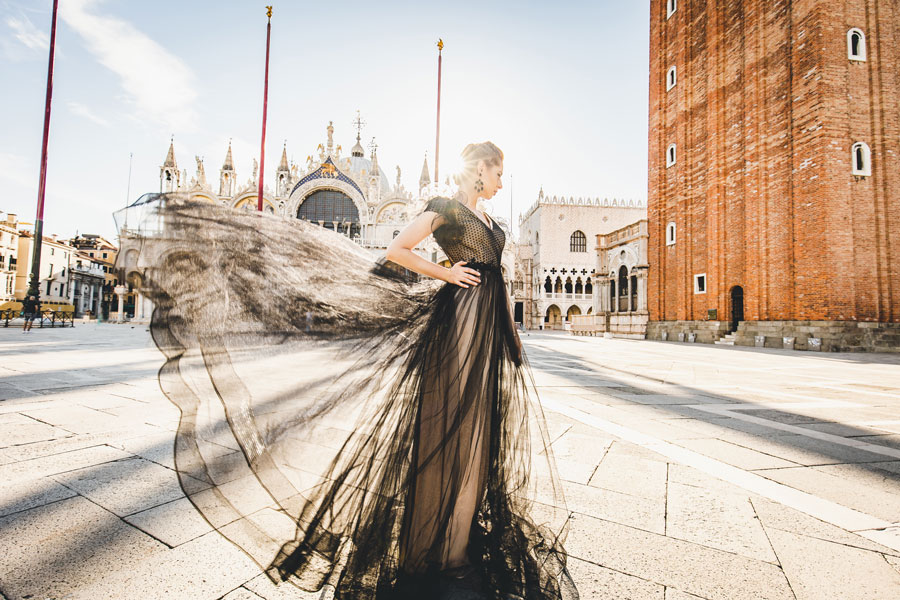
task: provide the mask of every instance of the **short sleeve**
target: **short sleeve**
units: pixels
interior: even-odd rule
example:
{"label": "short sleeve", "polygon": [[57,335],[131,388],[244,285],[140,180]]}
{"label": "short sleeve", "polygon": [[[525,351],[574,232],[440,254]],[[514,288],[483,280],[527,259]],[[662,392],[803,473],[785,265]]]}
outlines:
{"label": "short sleeve", "polygon": [[424,209],[425,212],[435,212],[445,217],[449,214],[450,208],[449,204],[452,200],[442,197],[436,197],[429,200]]}
{"label": "short sleeve", "polygon": [[451,203],[456,201],[443,197],[436,197],[429,200],[425,207],[423,212],[434,212],[443,217],[444,217],[444,222],[437,229],[445,228],[448,223],[457,223],[457,218],[453,211],[453,207]]}

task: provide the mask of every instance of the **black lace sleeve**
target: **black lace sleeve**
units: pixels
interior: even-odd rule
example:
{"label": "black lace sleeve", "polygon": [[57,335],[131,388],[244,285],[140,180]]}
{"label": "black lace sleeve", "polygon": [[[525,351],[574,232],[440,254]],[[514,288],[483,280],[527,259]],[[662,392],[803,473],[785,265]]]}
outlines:
{"label": "black lace sleeve", "polygon": [[459,202],[451,198],[441,197],[434,197],[428,201],[423,212],[434,212],[444,218],[444,222],[439,227],[432,229],[436,233],[440,229],[440,236],[448,243],[455,241],[462,235],[462,227],[459,218],[459,210],[460,206]]}

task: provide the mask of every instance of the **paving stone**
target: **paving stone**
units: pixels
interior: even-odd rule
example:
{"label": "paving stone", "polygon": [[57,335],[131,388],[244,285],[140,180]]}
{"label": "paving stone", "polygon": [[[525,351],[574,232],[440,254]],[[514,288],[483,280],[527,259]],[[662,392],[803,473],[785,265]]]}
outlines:
{"label": "paving stone", "polygon": [[876,488],[860,486],[858,482],[841,476],[838,472],[833,474],[823,471],[832,467],[795,467],[793,468],[763,470],[755,471],[759,475],[836,503],[891,522],[900,521],[900,495],[889,493]]}
{"label": "paving stone", "polygon": [[150,598],[164,598],[168,600],[195,600],[216,599],[239,586],[260,571],[260,567],[242,552],[215,531],[185,544],[146,558],[131,565],[126,569],[108,572],[88,585],[78,587],[71,595],[72,600],[95,600],[102,598],[121,600],[146,600]]}
{"label": "paving stone", "polygon": [[756,559],[773,563],[777,561],[747,496],[739,493],[724,493],[720,490],[711,490],[670,482],[668,488],[665,523],[666,535]]}
{"label": "paving stone", "polygon": [[774,528],[823,540],[900,557],[900,550],[889,548],[856,534],[845,530],[815,518],[773,501],[752,494],[750,501],[763,527],[767,530]]}
{"label": "paving stone", "polygon": [[106,445],[99,445],[12,463],[0,466],[0,480],[11,483],[43,477],[102,463],[131,457],[131,455]]}
{"label": "paving stone", "polygon": [[[611,446],[609,451],[596,470],[590,481],[590,486],[611,490],[634,496],[646,498],[664,498],[666,493],[666,486],[667,470],[666,463],[662,461],[636,457],[634,453],[639,447],[633,445],[616,442]],[[641,455],[647,455],[647,450]],[[649,453],[654,456],[659,456],[654,453]]]}
{"label": "paving stone", "polygon": [[[5,593],[13,600],[28,598],[65,598],[80,586],[89,584],[107,573],[119,570],[128,572],[147,556],[164,553],[165,546],[122,521],[116,516],[84,498],[78,496],[0,518],[0,578]],[[126,599],[114,593],[104,596],[94,596],[93,600],[100,598]],[[135,599],[149,597],[135,595]]]}
{"label": "paving stone", "polygon": [[125,450],[125,446],[122,442],[128,440],[131,436],[141,437],[144,432],[120,431],[75,435],[71,434],[63,438],[48,441],[31,443],[10,447],[3,450],[3,455],[0,459],[0,465],[60,454],[67,452],[103,445]]}
{"label": "paving stone", "polygon": [[39,421],[18,413],[0,414],[0,447],[4,448],[67,437],[73,435],[69,431]]}
{"label": "paving stone", "polygon": [[900,587],[900,574],[889,565],[880,554],[776,529],[768,531],[769,537],[786,575],[798,600],[864,600],[896,598]]}
{"label": "paving stone", "polygon": [[221,600],[260,600],[261,597],[242,586],[221,597]]}
{"label": "paving stone", "polygon": [[6,485],[0,486],[0,517],[21,511],[57,501],[77,495],[76,492],[47,478],[20,481],[13,485]]}
{"label": "paving stone", "polygon": [[135,457],[91,466],[57,475],[52,477],[58,482],[68,487],[110,511],[122,517],[184,497],[175,472],[149,461]]}
{"label": "paving stone", "polygon": [[716,439],[686,439],[677,441],[678,445],[695,451],[723,462],[746,470],[773,469],[796,466],[796,463],[747,448]]}
{"label": "paving stone", "polygon": [[729,431],[718,436],[721,440],[781,458],[788,461],[806,466],[853,462],[868,462],[890,460],[886,456],[861,449],[843,445],[803,435],[783,433],[774,433],[763,436],[736,431]]}
{"label": "paving stone", "polygon": [[681,591],[674,589],[676,588],[667,587],[665,590],[665,600],[706,600],[698,596]]}
{"label": "paving stone", "polygon": [[171,547],[178,546],[210,532],[212,528],[209,524],[187,498],[182,498],[138,512],[125,517],[125,521]]}
{"label": "paving stone", "polygon": [[319,592],[308,592],[301,590],[293,584],[287,583],[282,583],[276,586],[265,574],[261,574],[246,582],[243,587],[252,591],[260,598],[267,600],[329,600],[334,596],[327,587]]}
{"label": "paving stone", "polygon": [[790,600],[794,598],[782,571],[775,565],[676,539],[589,517],[578,516],[574,522],[565,546],[570,555],[614,570],[713,600],[753,599]]}
{"label": "paving stone", "polygon": [[665,600],[665,588],[661,585],[636,577],[608,569],[604,567],[582,560],[571,558],[567,562],[567,566],[572,577],[577,582],[580,600],[606,600],[613,598],[620,600]]}
{"label": "paving stone", "polygon": [[665,499],[661,496],[647,498],[605,489],[571,483],[564,486],[565,499],[568,510],[576,513],[604,519],[661,534],[665,532]]}

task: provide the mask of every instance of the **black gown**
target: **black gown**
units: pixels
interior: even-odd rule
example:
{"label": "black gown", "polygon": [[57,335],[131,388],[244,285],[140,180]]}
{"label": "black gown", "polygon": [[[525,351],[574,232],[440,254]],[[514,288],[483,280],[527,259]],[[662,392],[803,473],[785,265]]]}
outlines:
{"label": "black gown", "polygon": [[331,585],[338,599],[523,598],[530,600],[573,600],[579,597],[567,570],[563,543],[568,523],[545,422],[511,315],[499,264],[506,237],[497,224],[489,226],[456,199],[433,198],[425,209],[445,218],[433,236],[452,262],[464,260],[481,272],[481,284],[468,288],[432,281],[412,284],[343,236],[305,222],[160,196],[142,207],[140,235],[128,234],[142,249],[130,267],[144,270],[143,291],[156,303],[150,331],[168,360],[160,371],[161,388],[182,412],[174,446],[176,470],[187,498],[215,529],[247,553],[276,582],[286,581],[312,592]]}

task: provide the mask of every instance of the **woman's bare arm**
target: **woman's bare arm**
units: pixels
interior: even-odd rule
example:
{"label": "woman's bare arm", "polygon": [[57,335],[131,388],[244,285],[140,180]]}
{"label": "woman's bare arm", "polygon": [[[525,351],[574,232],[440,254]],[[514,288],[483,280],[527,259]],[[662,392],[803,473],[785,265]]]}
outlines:
{"label": "woman's bare arm", "polygon": [[474,269],[465,267],[466,261],[458,262],[448,269],[425,259],[414,253],[413,249],[437,228],[444,223],[444,219],[437,212],[427,211],[421,214],[399,233],[388,246],[386,253],[387,259],[417,273],[467,288],[480,282],[479,273]]}

